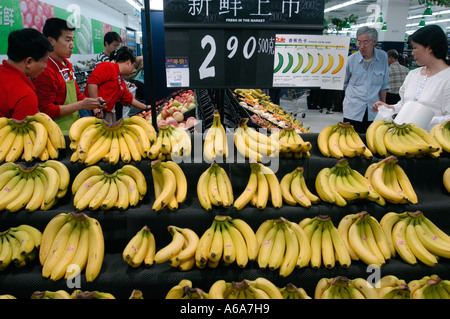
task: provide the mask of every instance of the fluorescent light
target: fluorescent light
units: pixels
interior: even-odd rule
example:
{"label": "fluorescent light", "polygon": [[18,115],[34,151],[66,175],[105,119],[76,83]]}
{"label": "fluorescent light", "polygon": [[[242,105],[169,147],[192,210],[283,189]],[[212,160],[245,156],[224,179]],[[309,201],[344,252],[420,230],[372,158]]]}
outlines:
{"label": "fluorescent light", "polygon": [[[426,21],[427,26],[429,24],[435,24],[447,22],[450,22],[450,19],[439,19],[441,20]],[[417,23],[410,23],[412,24],[407,24],[406,27],[418,26],[417,25]]]}
{"label": "fluorescent light", "polygon": [[327,8],[323,11],[326,13],[332,11],[348,6],[364,1],[365,0],[353,0],[345,2],[344,3]]}
{"label": "fluorescent light", "polygon": [[142,5],[141,5],[135,1],[133,0],[126,0],[126,2],[132,6],[137,10],[139,11],[143,8]]}

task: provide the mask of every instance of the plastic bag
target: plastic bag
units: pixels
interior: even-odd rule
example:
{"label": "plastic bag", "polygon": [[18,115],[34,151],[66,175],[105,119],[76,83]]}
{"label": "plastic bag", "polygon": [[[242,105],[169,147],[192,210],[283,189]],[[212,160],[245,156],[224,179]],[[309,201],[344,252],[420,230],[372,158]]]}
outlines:
{"label": "plastic bag", "polygon": [[374,121],[381,120],[387,121],[391,121],[393,120],[394,110],[390,108],[388,108],[384,106],[379,106],[377,115],[374,120]]}

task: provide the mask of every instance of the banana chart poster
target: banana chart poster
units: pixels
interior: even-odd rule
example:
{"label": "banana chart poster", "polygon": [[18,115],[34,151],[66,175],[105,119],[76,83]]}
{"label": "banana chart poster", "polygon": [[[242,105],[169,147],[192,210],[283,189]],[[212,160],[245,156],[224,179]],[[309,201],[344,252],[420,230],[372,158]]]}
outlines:
{"label": "banana chart poster", "polygon": [[274,70],[273,81],[273,87],[319,87],[322,89],[342,90],[344,85],[350,38],[345,36],[330,36],[308,35],[282,34],[277,34],[275,42]]}

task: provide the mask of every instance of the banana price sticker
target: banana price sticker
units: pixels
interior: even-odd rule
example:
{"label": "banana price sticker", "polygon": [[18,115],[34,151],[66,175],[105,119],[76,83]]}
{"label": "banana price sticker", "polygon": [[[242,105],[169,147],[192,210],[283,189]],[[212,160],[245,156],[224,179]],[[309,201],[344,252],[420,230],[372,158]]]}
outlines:
{"label": "banana price sticker", "polygon": [[346,71],[346,67],[350,38],[343,36],[329,36],[286,34],[277,34],[275,42],[275,51],[273,73],[273,87],[319,87],[323,89],[332,89],[343,90]]}

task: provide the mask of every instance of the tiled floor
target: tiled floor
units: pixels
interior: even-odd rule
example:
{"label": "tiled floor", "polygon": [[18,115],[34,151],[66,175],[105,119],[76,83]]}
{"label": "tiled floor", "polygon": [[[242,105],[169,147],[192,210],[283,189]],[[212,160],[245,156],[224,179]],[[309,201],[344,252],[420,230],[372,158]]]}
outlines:
{"label": "tiled floor", "polygon": [[[280,101],[280,105],[288,112],[292,112],[293,114],[297,114],[296,118],[304,123],[304,127],[309,127],[309,130],[314,133],[318,133],[325,127],[332,124],[342,121],[343,117],[342,112],[334,112],[334,114],[326,114],[326,112],[320,113],[318,109],[307,109],[306,94],[295,100],[290,100],[282,97]],[[302,118],[303,113],[306,115]]]}

